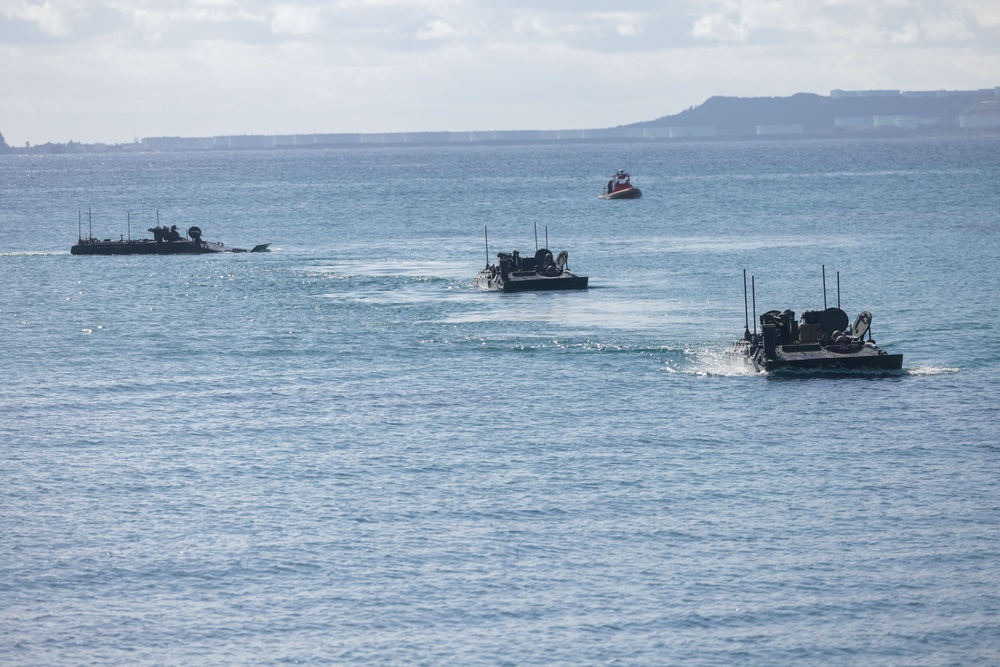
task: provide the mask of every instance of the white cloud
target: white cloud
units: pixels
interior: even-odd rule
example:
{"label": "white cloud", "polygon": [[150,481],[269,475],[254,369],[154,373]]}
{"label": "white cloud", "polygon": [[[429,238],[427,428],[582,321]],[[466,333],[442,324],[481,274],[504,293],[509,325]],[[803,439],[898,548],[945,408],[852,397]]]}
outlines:
{"label": "white cloud", "polygon": [[884,0],[878,3],[867,0],[827,0],[809,3],[783,2],[776,0],[707,0],[701,3],[701,13],[692,23],[691,36],[701,40],[722,42],[772,40],[775,33],[783,33],[788,40],[815,44],[841,41],[847,44],[872,43],[905,44],[976,39],[975,28],[1000,26],[1000,4],[976,0],[944,0],[921,2],[914,0]]}
{"label": "white cloud", "polygon": [[316,7],[303,7],[286,4],[276,6],[271,23],[272,30],[276,33],[295,35],[304,35],[320,31],[320,10]]}
{"label": "white cloud", "polygon": [[417,33],[417,38],[423,40],[440,40],[452,36],[456,34],[456,29],[450,24],[445,21],[438,19],[434,19],[427,24],[424,29]]}
{"label": "white cloud", "polygon": [[515,33],[543,37],[547,38],[557,36],[558,30],[553,26],[548,25],[543,18],[537,15],[522,14],[515,17],[512,21],[512,25]]}
{"label": "white cloud", "polygon": [[51,2],[45,2],[37,4],[20,0],[3,9],[4,16],[36,24],[42,33],[53,36],[61,36],[69,33],[68,25],[61,11]]}
{"label": "white cloud", "polygon": [[703,16],[694,22],[691,33],[695,38],[719,41],[745,41],[750,31],[740,18],[735,18],[719,13]]}
{"label": "white cloud", "polygon": [[637,35],[642,32],[642,27],[641,22],[625,19],[616,21],[616,30],[618,34],[625,37],[629,37]]}

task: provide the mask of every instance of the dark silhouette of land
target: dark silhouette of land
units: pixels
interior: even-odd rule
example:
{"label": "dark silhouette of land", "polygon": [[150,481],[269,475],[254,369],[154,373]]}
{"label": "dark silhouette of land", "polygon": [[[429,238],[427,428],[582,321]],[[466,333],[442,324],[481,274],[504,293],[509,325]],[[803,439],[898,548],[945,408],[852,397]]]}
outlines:
{"label": "dark silhouette of land", "polygon": [[283,135],[241,135],[206,137],[151,137],[126,144],[49,143],[21,148],[8,146],[0,134],[0,153],[54,153],[299,148],[344,147],[354,146],[561,142],[632,141],[691,139],[747,139],[759,137],[875,137],[1000,135],[1000,87],[965,91],[901,91],[897,90],[833,91],[827,96],[802,92],[788,97],[765,97],[745,98],[717,96],[677,114],[611,128],[593,129],[516,131],[354,133]]}
{"label": "dark silhouette of land", "polygon": [[[993,118],[1000,124],[1000,94],[995,88],[981,91],[933,91],[918,93],[902,93],[898,91],[835,91],[829,96],[801,93],[786,97],[768,97],[742,98],[717,96],[678,114],[632,124],[626,127],[715,127],[718,134],[736,136],[757,134],[757,126],[801,126],[804,134],[834,133],[839,129],[869,127],[916,129],[939,133],[962,129],[960,119]],[[989,122],[980,122],[979,127],[989,127]]]}

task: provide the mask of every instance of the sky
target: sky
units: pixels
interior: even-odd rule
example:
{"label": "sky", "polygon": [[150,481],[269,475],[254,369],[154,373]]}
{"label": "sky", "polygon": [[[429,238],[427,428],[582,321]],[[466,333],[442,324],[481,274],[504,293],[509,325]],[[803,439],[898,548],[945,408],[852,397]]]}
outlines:
{"label": "sky", "polygon": [[117,144],[155,136],[203,137],[220,135],[582,129],[610,127],[672,115],[716,95],[754,97],[864,89],[941,90],[1000,87],[1000,0],[690,0],[621,2],[581,0],[283,0],[0,0],[0,131],[9,145],[76,142]]}

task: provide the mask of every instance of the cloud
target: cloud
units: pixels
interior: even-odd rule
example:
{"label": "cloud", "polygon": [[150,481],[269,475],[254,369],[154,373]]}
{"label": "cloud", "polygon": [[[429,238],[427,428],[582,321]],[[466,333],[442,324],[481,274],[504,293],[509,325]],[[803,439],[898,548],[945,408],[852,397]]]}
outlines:
{"label": "cloud", "polygon": [[694,22],[691,33],[695,38],[716,41],[745,41],[749,33],[749,29],[739,16],[734,17],[721,13],[715,13],[703,16]]}
{"label": "cloud", "polygon": [[417,33],[417,39],[424,40],[438,40],[447,38],[456,34],[456,29],[450,24],[445,21],[438,19],[434,19],[427,24],[426,27]]}
{"label": "cloud", "polygon": [[22,0],[18,2],[14,2],[11,6],[4,8],[3,12],[6,17],[36,24],[39,30],[44,34],[52,36],[62,36],[69,33],[69,27],[61,11],[52,2],[45,2],[41,4],[35,4]]}
{"label": "cloud", "polygon": [[457,129],[550,129],[614,125],[672,114],[714,95],[778,95],[863,87],[920,89],[991,87],[1000,84],[1000,3],[990,0],[818,0],[808,3],[768,0],[636,0],[621,8],[596,0],[333,0],[0,0],[0,110],[9,143],[130,139],[139,136]]}
{"label": "cloud", "polygon": [[304,35],[319,32],[321,27],[319,7],[306,7],[284,4],[276,7],[274,11],[274,17],[271,22],[272,30],[276,33],[295,35]]}
{"label": "cloud", "polygon": [[873,3],[868,0],[823,0],[807,3],[779,2],[772,0],[706,0],[699,5],[700,10],[691,27],[690,36],[702,41],[755,43],[775,41],[775,35],[783,35],[782,41],[806,43],[885,44],[907,44],[973,40],[977,38],[976,28],[1000,26],[1000,5],[979,0],[891,0]]}
{"label": "cloud", "polygon": [[632,37],[638,35],[643,32],[643,19],[641,15],[621,12],[623,13],[598,14],[594,17],[613,26],[615,31],[621,36],[626,37]]}

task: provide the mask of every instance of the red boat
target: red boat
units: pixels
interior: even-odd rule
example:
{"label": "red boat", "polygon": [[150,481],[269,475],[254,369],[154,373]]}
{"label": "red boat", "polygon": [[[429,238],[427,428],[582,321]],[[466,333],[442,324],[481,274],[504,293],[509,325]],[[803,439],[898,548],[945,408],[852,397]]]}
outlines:
{"label": "red boat", "polygon": [[618,170],[608,183],[603,193],[598,197],[601,199],[636,199],[642,196],[641,190],[631,185],[630,176],[625,170]]}

